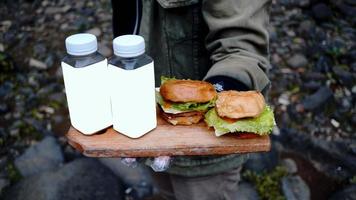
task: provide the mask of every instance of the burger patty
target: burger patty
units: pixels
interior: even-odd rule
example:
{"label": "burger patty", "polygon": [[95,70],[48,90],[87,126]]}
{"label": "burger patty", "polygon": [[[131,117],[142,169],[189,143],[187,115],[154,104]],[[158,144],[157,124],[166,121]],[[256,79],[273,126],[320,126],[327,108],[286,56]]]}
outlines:
{"label": "burger patty", "polygon": [[215,89],[213,85],[209,83],[204,81],[188,80],[169,80],[162,84],[160,88],[160,93],[165,100],[175,102],[181,102],[183,103],[188,102],[192,102],[203,103],[208,102],[214,98],[216,97],[216,93]]}
{"label": "burger patty", "polygon": [[170,123],[174,125],[189,125],[198,123],[202,118],[203,120],[204,112],[195,111],[180,113],[176,114],[166,113],[161,109],[160,113],[163,118]]}

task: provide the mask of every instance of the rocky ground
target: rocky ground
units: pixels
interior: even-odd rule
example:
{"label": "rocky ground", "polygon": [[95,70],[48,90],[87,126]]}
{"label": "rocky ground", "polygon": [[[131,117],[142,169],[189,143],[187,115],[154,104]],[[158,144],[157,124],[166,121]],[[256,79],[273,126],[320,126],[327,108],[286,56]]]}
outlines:
{"label": "rocky ground", "polygon": [[[356,89],[355,83],[356,73],[356,33],[355,24],[356,2],[352,0],[321,1],[317,0],[274,0],[271,7],[270,49],[273,68],[270,74],[272,81],[270,100],[274,107],[278,126],[273,132],[273,150],[269,153],[252,155],[252,159],[245,166],[244,178],[240,190],[247,199],[328,199],[345,199],[348,194],[350,199],[355,198],[356,188],[356,116],[355,111]],[[0,189],[2,197],[9,199],[35,198],[34,194],[39,194],[36,198],[49,199],[78,198],[93,199],[135,199],[151,196],[155,191],[145,168],[130,169],[111,159],[92,160],[86,159],[67,145],[65,138],[61,136],[69,125],[61,71],[58,65],[64,54],[64,37],[72,33],[87,32],[95,34],[100,42],[99,50],[107,57],[111,55],[111,46],[110,42],[112,38],[110,2],[102,0],[92,1],[70,1],[66,0],[46,1],[5,0],[0,2],[0,178]],[[79,185],[81,178],[92,184]],[[270,187],[277,193],[262,190]],[[275,166],[285,166],[282,170]],[[265,195],[270,192],[273,196]]]}

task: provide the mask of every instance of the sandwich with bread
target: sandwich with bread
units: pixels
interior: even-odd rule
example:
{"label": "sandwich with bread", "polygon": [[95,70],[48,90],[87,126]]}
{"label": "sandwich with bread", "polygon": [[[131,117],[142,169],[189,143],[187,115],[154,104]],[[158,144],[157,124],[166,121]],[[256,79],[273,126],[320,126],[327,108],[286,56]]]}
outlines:
{"label": "sandwich with bread", "polygon": [[174,78],[161,77],[161,85],[160,89],[156,93],[156,100],[161,110],[160,114],[165,120],[174,125],[189,125],[198,123],[199,121],[203,119],[204,115],[210,108],[214,107],[217,94],[213,85],[205,81],[189,80],[176,79]]}

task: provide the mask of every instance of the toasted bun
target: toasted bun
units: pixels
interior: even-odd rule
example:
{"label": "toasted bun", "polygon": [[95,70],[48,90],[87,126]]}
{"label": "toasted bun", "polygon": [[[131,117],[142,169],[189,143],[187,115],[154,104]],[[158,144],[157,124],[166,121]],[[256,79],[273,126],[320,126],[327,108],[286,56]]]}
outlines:
{"label": "toasted bun", "polygon": [[263,96],[260,92],[256,91],[246,91],[242,92],[234,91],[225,91],[218,93],[218,97],[216,103],[216,108],[217,112],[220,117],[225,117],[233,119],[236,119],[250,117],[255,117],[259,116],[262,112],[265,106],[265,101]]}
{"label": "toasted bun", "polygon": [[161,110],[161,116],[168,122],[174,125],[190,125],[198,123],[203,117],[204,116],[204,112],[200,112],[196,111],[182,113],[176,114],[165,113],[165,112]]}
{"label": "toasted bun", "polygon": [[160,88],[160,92],[163,98],[166,100],[174,102],[192,102],[203,103],[207,102],[211,100],[216,96],[216,92],[214,86],[208,82],[192,80],[170,80],[162,84]]}

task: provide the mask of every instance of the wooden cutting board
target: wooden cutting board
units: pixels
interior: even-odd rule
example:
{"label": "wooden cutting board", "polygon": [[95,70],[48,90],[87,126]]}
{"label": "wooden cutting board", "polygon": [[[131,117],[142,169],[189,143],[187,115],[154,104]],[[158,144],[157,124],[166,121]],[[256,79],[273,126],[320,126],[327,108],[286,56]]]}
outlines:
{"label": "wooden cutting board", "polygon": [[208,128],[204,122],[190,126],[174,126],[169,124],[158,116],[157,119],[158,124],[157,128],[138,139],[132,139],[117,132],[111,128],[109,128],[97,134],[89,136],[84,135],[72,127],[69,130],[66,136],[70,145],[81,152],[86,156],[93,157],[147,157],[166,156],[189,155],[219,155],[236,153],[265,152],[270,150],[271,144],[269,136],[258,136],[250,134],[229,134],[219,137],[215,137],[213,128]]}

